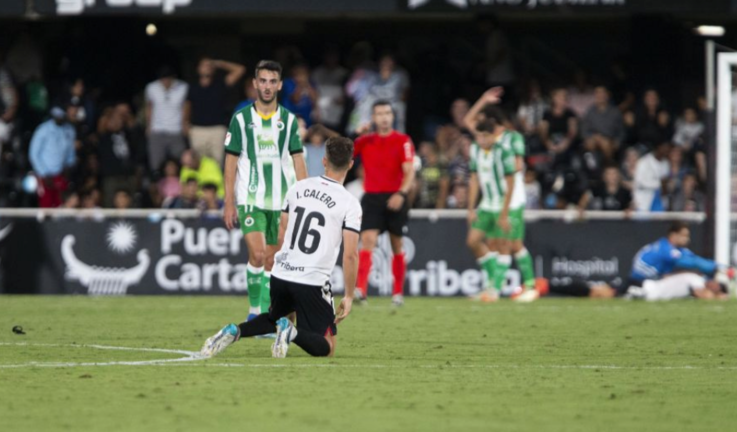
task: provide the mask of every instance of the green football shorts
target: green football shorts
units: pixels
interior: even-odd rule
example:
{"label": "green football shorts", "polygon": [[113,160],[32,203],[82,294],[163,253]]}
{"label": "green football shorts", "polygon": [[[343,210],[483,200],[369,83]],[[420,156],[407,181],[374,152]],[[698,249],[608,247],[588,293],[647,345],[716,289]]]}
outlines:
{"label": "green football shorts", "polygon": [[510,226],[510,231],[506,232],[498,225],[498,220],[500,212],[494,212],[482,210],[477,210],[477,218],[472,224],[472,228],[483,231],[489,239],[524,240],[525,233],[524,210],[522,207],[521,209],[511,210],[509,212],[508,218]]}
{"label": "green football shorts", "polygon": [[275,211],[263,210],[258,208],[250,207],[248,212],[245,206],[239,205],[237,208],[241,231],[245,235],[252,232],[261,232],[265,234],[266,243],[269,245],[278,245],[279,224],[282,211]]}

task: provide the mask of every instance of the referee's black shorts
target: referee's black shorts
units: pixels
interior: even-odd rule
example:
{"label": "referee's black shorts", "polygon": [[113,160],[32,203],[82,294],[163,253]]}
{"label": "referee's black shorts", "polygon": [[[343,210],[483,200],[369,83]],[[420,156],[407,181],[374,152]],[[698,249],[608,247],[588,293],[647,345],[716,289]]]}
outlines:
{"label": "referee's black shorts", "polygon": [[393,211],[387,208],[387,204],[393,193],[367,193],[363,195],[361,202],[363,215],[361,231],[374,230],[379,230],[380,233],[387,231],[392,234],[399,236],[405,235],[408,231],[409,206],[406,198],[402,208],[398,211]]}
{"label": "referee's black shorts", "polygon": [[297,331],[305,330],[323,335],[337,335],[337,328],[335,324],[335,315],[332,291],[329,282],[322,287],[286,281],[272,275],[270,282],[271,307],[269,311],[269,317],[273,322],[293,312],[297,312]]}

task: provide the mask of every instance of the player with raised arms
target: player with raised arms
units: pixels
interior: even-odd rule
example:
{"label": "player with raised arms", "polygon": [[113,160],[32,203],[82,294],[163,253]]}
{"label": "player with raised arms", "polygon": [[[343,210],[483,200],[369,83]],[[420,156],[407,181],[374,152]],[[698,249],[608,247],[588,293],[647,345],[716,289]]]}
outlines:
{"label": "player with raised arms", "polygon": [[[511,155],[514,159],[514,185],[507,217],[492,223],[485,212],[481,215],[488,220],[477,225],[486,225],[487,230],[486,237],[489,251],[478,259],[482,267],[489,276],[489,280],[498,292],[488,291],[484,292],[478,297],[485,301],[495,301],[506,278],[506,272],[510,268],[513,254],[523,280],[524,291],[512,298],[518,301],[528,302],[536,300],[540,295],[536,287],[532,258],[524,244],[525,229],[524,212],[526,202],[524,180],[524,163],[525,147],[524,136],[510,128],[508,119],[500,109],[494,106],[500,103],[503,92],[502,88],[496,87],[485,92],[469,111],[464,120],[470,131],[476,131],[480,119],[491,118],[497,122],[502,122],[503,127],[498,127],[495,146],[503,147],[505,151],[498,153],[504,157]],[[474,157],[483,156],[478,147],[472,149],[472,166]],[[490,192],[488,182],[482,186],[482,192]],[[475,254],[484,252],[473,247],[469,244]],[[470,207],[475,206],[475,198],[473,203],[469,202]],[[490,208],[487,202],[487,212]],[[492,229],[489,225],[496,225]],[[492,178],[491,183],[496,184]]]}
{"label": "player with raised arms", "polygon": [[[326,141],[326,155],[323,159],[325,175],[300,181],[289,190],[283,206],[279,238],[280,247],[272,274],[271,289],[271,309],[240,325],[230,324],[207,340],[201,351],[202,355],[212,357],[240,338],[269,334],[276,330],[277,336],[272,348],[272,356],[279,359],[286,356],[289,346],[293,342],[312,356],[331,356],[335,353],[337,329],[336,325],[348,316],[351,310],[358,269],[358,245],[362,214],[360,203],[342,186],[347,173],[352,166],[353,144],[349,138],[333,137]],[[343,243],[343,269],[345,284],[345,294],[335,315],[330,278]],[[297,327],[285,317],[294,312],[297,316]]]}
{"label": "player with raised arms", "polygon": [[277,93],[282,89],[282,66],[275,61],[263,60],[256,65],[253,83],[258,95],[255,102],[236,112],[232,118],[225,142],[226,155],[224,169],[225,194],[224,221],[227,228],[232,230],[238,220],[248,249],[247,280],[250,307],[247,320],[255,318],[263,311],[268,311],[270,299],[269,291],[271,271],[278,238],[281,205],[289,187],[299,180],[307,177],[302,143],[298,133],[298,122],[296,116],[277,103]]}

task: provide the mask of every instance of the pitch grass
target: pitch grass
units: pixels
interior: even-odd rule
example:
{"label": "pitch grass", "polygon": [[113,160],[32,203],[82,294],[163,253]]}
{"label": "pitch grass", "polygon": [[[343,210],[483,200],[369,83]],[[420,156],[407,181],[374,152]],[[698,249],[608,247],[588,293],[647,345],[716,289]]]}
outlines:
{"label": "pitch grass", "polygon": [[[34,362],[105,362],[147,360],[183,357],[175,354],[42,346],[36,344],[94,344],[198,351],[203,341],[226,323],[244,317],[245,298],[156,297],[152,298],[20,297],[0,296],[0,349],[0,431],[18,431],[358,431],[704,431],[735,430],[737,391],[737,303],[702,303],[688,301],[659,304],[549,299],[525,306],[506,302],[492,305],[473,304],[463,299],[408,299],[406,307],[395,311],[386,300],[373,299],[369,308],[358,308],[340,328],[338,358],[312,359],[293,346],[286,360],[270,359],[270,340],[244,340],[213,360],[149,366],[6,367]],[[22,336],[11,333],[13,325],[22,325],[28,334]]]}

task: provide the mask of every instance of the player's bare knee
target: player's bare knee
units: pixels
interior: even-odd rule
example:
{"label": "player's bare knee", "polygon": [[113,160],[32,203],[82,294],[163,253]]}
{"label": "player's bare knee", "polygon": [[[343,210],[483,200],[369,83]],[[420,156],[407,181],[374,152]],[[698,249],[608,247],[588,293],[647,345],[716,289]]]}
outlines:
{"label": "player's bare knee", "polygon": [[258,249],[249,251],[249,262],[252,266],[259,267],[263,267],[265,263],[266,259],[266,255],[264,250],[259,250]]}

